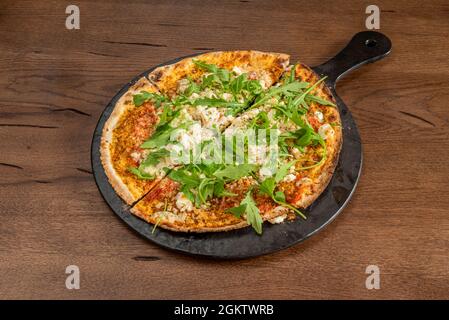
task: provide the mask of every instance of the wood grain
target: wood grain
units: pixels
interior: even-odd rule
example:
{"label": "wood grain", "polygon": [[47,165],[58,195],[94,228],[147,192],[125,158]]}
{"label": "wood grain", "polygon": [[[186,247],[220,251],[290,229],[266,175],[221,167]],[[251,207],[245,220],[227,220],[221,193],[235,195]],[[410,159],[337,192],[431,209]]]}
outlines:
{"label": "wood grain", "polygon": [[[446,1],[377,1],[381,11],[381,31],[392,39],[393,51],[390,57],[352,73],[339,83],[337,91],[350,108],[358,124],[364,144],[364,166],[360,184],[349,206],[329,227],[302,244],[275,254],[250,260],[226,262],[191,258],[164,250],[142,239],[115,217],[100,196],[91,173],[90,146],[93,130],[102,111],[114,94],[135,75],[163,61],[200,51],[227,49],[252,49],[287,52],[308,65],[318,64],[333,56],[356,32],[364,30],[366,1],[350,3],[346,1],[226,1],[219,5],[214,1],[75,1],[81,12],[81,30],[65,29],[65,1],[18,1],[2,0],[0,4],[0,254],[0,298],[55,298],[59,299],[106,298],[166,299],[223,298],[330,299],[449,298],[449,129],[448,125],[449,75],[448,53],[449,5]],[[81,290],[65,289],[65,267],[71,264],[79,265],[81,272]],[[371,264],[379,265],[381,272],[381,290],[367,290],[365,268]]]}

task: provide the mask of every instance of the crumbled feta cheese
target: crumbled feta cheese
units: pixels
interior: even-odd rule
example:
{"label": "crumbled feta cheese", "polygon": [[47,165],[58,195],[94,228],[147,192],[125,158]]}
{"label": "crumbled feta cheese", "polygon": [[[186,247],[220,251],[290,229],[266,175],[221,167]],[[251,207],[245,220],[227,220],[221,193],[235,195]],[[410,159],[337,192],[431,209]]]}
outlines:
{"label": "crumbled feta cheese", "polygon": [[265,167],[263,167],[259,170],[259,174],[261,178],[267,177],[271,177],[273,175],[273,171],[269,168]]}
{"label": "crumbled feta cheese", "polygon": [[191,136],[184,131],[184,132],[181,133],[178,138],[179,143],[182,145],[185,150],[189,150],[193,147],[194,143],[194,141]]}
{"label": "crumbled feta cheese", "polygon": [[269,73],[268,72],[264,72],[260,77],[259,81],[263,89],[267,89],[272,83],[272,80]]}
{"label": "crumbled feta cheese", "polygon": [[142,155],[140,152],[134,151],[136,152],[132,152],[130,155],[133,160],[140,163]]}
{"label": "crumbled feta cheese", "polygon": [[176,118],[172,120],[171,125],[171,126],[176,127],[187,121],[191,121],[193,120],[191,115],[188,111],[187,108],[182,108],[179,114]]}
{"label": "crumbled feta cheese", "polygon": [[296,175],[295,174],[291,174],[291,173],[287,175],[286,175],[283,180],[283,181],[287,182],[291,182],[295,180],[296,179]]}
{"label": "crumbled feta cheese", "polygon": [[197,111],[200,117],[201,121],[204,126],[209,127],[218,122],[218,121],[221,116],[221,114],[219,110],[215,107],[197,106]]}
{"label": "crumbled feta cheese", "polygon": [[210,89],[209,88],[205,90],[202,95],[205,97],[210,98],[217,98],[216,94]]}
{"label": "crumbled feta cheese", "polygon": [[285,213],[284,215],[278,216],[272,219],[268,220],[271,224],[278,224],[284,222],[284,221],[287,217],[287,216]]}
{"label": "crumbled feta cheese", "polygon": [[298,149],[299,148],[293,147],[291,151],[293,155],[296,159],[300,158],[302,156],[302,152]]}
{"label": "crumbled feta cheese", "polygon": [[160,160],[158,164],[154,166],[146,166],[143,168],[143,172],[147,174],[155,176],[160,177],[164,176],[165,174],[164,168],[172,165],[173,164],[173,160],[171,157],[167,157]]}
{"label": "crumbled feta cheese", "polygon": [[190,99],[195,100],[201,97],[200,96],[198,93],[195,92],[190,95]]}
{"label": "crumbled feta cheese", "polygon": [[233,94],[227,93],[223,93],[223,96],[222,94],[223,99],[229,102],[230,101],[231,101],[233,96],[231,95]]}
{"label": "crumbled feta cheese", "polygon": [[188,79],[182,79],[178,81],[178,85],[177,89],[179,93],[183,93],[188,87],[190,83]]}
{"label": "crumbled feta cheese", "polygon": [[298,187],[305,184],[309,184],[313,182],[310,178],[306,177],[304,178],[303,178],[299,180],[296,182],[296,186],[298,186]]}
{"label": "crumbled feta cheese", "polygon": [[[185,213],[181,213],[177,214],[173,212],[169,211],[159,211],[155,213],[156,218],[159,220],[159,219],[168,221],[169,223],[173,223],[177,221],[180,222],[184,222],[186,218],[186,217]],[[172,210],[175,211],[179,211],[175,208],[170,209]]]}
{"label": "crumbled feta cheese", "polygon": [[155,166],[147,166],[143,168],[144,173],[148,174],[149,175],[156,175],[158,170]]}
{"label": "crumbled feta cheese", "polygon": [[185,196],[183,192],[179,192],[176,196],[176,205],[178,209],[182,212],[188,211],[188,212],[193,210],[193,205],[191,201]]}
{"label": "crumbled feta cheese", "polygon": [[232,70],[236,75],[240,75],[245,72],[240,68],[241,67],[235,66],[232,68]]}
{"label": "crumbled feta cheese", "polygon": [[320,123],[322,123],[324,119],[324,116],[322,112],[320,111],[315,111],[315,116]]}
{"label": "crumbled feta cheese", "polygon": [[318,130],[319,135],[325,140],[330,137],[333,136],[334,132],[333,127],[332,129],[331,125],[326,123],[321,126],[320,127]]}

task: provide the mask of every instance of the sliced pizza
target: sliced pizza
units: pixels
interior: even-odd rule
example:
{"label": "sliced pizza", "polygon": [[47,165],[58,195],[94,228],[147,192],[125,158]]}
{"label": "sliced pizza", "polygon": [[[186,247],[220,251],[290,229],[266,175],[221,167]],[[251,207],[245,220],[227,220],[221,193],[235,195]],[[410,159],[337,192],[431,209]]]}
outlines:
{"label": "sliced pizza", "polygon": [[268,157],[257,158],[257,154],[269,155],[272,145],[266,142],[261,145],[252,145],[247,138],[246,145],[241,146],[245,151],[244,160],[248,161],[253,155],[251,163],[239,165],[206,165],[186,166],[170,173],[157,188],[134,207],[133,212],[145,220],[171,230],[200,232],[229,230],[250,225],[260,234],[263,220],[269,220],[274,223],[282,222],[286,218],[292,218],[294,213],[304,216],[297,208],[306,208],[324,189],[329,181],[335,166],[341,144],[341,132],[339,115],[330,92],[314,72],[303,65],[298,64],[277,84],[261,94],[247,110],[234,119],[223,133],[223,138],[244,135],[246,130],[256,129],[266,133],[276,133],[277,152],[274,164]]}
{"label": "sliced pizza", "polygon": [[324,83],[311,69],[301,64],[287,68],[288,56],[284,54],[263,53],[255,51],[212,52],[183,60],[172,65],[158,68],[149,75],[150,82],[142,78],[120,99],[103,132],[102,159],[108,177],[119,195],[129,204],[133,204],[131,212],[154,225],[176,231],[206,232],[230,230],[251,225],[258,233],[262,233],[262,224],[266,219],[275,224],[297,215],[306,218],[300,210],[310,205],[326,187],[335,168],[342,141],[340,117],[331,93]]}
{"label": "sliced pizza", "polygon": [[120,97],[113,110],[103,129],[102,135],[101,148],[100,150],[102,163],[109,181],[116,192],[127,204],[131,205],[141,197],[153,187],[154,181],[153,177],[142,174],[138,176],[129,169],[137,165],[143,156],[140,146],[154,131],[155,126],[159,120],[157,114],[155,104],[150,100],[136,108],[133,96],[144,90],[152,94],[157,93],[157,88],[145,78],[141,78],[133,84],[125,94]]}

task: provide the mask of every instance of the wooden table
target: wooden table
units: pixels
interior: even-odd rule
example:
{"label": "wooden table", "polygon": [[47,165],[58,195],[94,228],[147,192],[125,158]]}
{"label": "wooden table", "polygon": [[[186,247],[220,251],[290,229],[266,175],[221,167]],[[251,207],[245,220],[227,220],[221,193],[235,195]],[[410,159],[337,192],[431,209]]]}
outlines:
{"label": "wooden table", "polygon": [[[231,298],[239,299],[380,298],[449,298],[449,41],[449,4],[445,1],[419,2],[377,1],[381,11],[381,31],[393,40],[393,53],[384,60],[356,71],[339,83],[338,92],[352,111],[360,130],[364,146],[364,166],[359,186],[349,206],[329,227],[302,244],[278,253],[250,260],[226,262],[198,259],[166,251],[138,236],[113,214],[101,197],[91,173],[90,146],[93,132],[99,116],[113,95],[132,77],[156,64],[180,56],[207,50],[247,48],[291,53],[293,61],[299,59],[309,65],[319,64],[337,53],[355,33],[365,29],[366,3],[348,3],[344,1],[305,2],[229,1],[219,6],[213,1],[73,1],[81,10],[81,30],[66,30],[66,1],[2,1],[0,5],[0,298],[127,298],[160,299]],[[81,290],[68,290],[65,286],[67,265],[78,265],[81,273]],[[379,265],[381,276],[381,290],[366,290],[366,266]]]}

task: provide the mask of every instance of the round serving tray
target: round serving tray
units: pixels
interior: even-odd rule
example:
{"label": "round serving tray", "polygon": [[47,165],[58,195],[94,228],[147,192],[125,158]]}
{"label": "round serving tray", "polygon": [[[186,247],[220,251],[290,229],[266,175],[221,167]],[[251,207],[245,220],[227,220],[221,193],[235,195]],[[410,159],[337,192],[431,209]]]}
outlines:
{"label": "round serving tray", "polygon": [[157,67],[174,63],[184,58],[179,58],[154,67],[139,75],[123,87],[114,97],[104,110],[99,120],[94,133],[91,150],[91,158],[94,177],[101,194],[114,213],[141,235],[153,242],[165,248],[192,255],[226,259],[239,259],[253,257],[270,253],[289,247],[302,241],[316,233],[333,220],[342,210],[348,202],[354,191],[360,175],[362,163],[362,147],[359,132],[348,108],[338,96],[335,91],[335,85],[338,79],[345,73],[366,63],[373,62],[387,55],[391,49],[391,41],[381,33],[367,31],[356,34],[345,48],[338,54],[327,62],[312,69],[322,76],[327,75],[326,83],[336,99],[341,118],[343,129],[343,144],[335,172],[327,188],[312,205],[303,211],[307,217],[306,221],[300,218],[279,224],[264,223],[263,234],[259,237],[251,227],[231,231],[215,233],[184,233],[174,232],[159,228],[152,232],[154,226],[133,215],[129,208],[114,191],[107,178],[100,160],[100,147],[102,130],[118,99],[140,78],[147,75]]}

